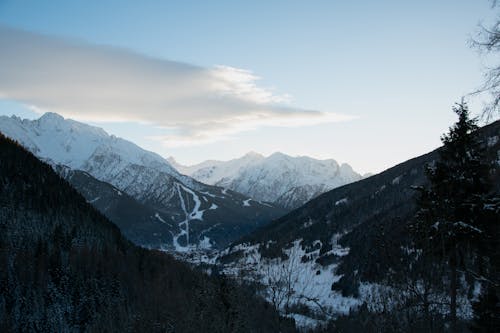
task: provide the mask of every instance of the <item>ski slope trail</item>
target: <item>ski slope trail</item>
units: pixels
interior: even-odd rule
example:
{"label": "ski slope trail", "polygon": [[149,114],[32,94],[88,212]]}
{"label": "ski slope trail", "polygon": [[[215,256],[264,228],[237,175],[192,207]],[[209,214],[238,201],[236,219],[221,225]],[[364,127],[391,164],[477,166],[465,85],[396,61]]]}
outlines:
{"label": "ski slope trail", "polygon": [[[179,183],[176,183],[176,189],[180,200],[181,208],[185,215],[185,219],[178,224],[180,231],[174,238],[174,245],[176,250],[182,252],[188,251],[190,243],[189,232],[189,225],[190,221],[195,220],[203,221],[203,216],[204,210],[200,210],[201,205],[201,201],[197,194],[193,191]],[[187,194],[191,195],[194,204],[192,210],[188,211],[188,206],[184,197],[182,191]],[[179,238],[184,236],[186,237],[186,246],[181,245],[179,242]]]}

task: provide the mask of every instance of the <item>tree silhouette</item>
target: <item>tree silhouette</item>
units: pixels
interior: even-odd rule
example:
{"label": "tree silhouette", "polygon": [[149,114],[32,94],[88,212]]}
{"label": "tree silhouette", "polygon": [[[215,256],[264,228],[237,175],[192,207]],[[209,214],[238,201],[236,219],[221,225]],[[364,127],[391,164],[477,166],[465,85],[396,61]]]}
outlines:
{"label": "tree silhouette", "polygon": [[450,305],[449,312],[452,332],[456,330],[457,318],[457,309],[458,269],[465,264],[465,256],[469,253],[469,249],[477,247],[485,236],[486,232],[483,227],[482,217],[489,190],[489,165],[485,163],[484,150],[476,135],[477,125],[477,120],[470,118],[467,105],[463,102],[456,105],[453,110],[458,116],[458,120],[441,139],[444,145],[439,152],[440,159],[432,165],[427,167],[427,175],[430,183],[428,187],[420,187],[419,209],[416,217],[416,221],[412,227],[417,244],[423,249],[425,254],[430,255],[449,265],[449,298]]}

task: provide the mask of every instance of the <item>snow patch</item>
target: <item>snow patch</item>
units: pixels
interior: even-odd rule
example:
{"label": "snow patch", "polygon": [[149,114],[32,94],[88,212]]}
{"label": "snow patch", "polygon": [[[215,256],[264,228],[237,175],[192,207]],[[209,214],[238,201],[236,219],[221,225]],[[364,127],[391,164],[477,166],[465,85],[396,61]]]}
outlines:
{"label": "snow patch", "polygon": [[87,202],[91,204],[96,202],[101,198],[99,196]]}
{"label": "snow patch", "polygon": [[396,177],[392,180],[391,184],[392,182],[392,185],[397,185],[402,181],[400,180],[404,177],[401,175]]}
{"label": "snow patch", "polygon": [[[283,251],[287,257],[286,261],[279,258],[262,258],[259,251],[260,245],[239,244],[232,249],[231,253],[243,251],[240,259],[223,267],[223,272],[229,276],[242,276],[247,279],[257,281],[266,286],[263,296],[284,312],[287,306],[298,303],[306,305],[311,311],[311,317],[300,314],[287,314],[295,319],[298,326],[302,328],[315,327],[321,323],[320,317],[327,311],[332,314],[347,314],[353,308],[359,305],[360,301],[352,297],[343,297],[340,292],[330,290],[333,283],[337,281],[342,277],[335,274],[338,265],[322,266],[315,261],[319,256],[319,248],[312,252],[306,253],[300,244],[302,240],[300,239],[294,242],[292,247]],[[343,249],[335,240],[333,250],[328,252],[333,254],[344,255],[348,253],[348,248]],[[311,255],[311,260],[303,262],[302,257]],[[223,256],[230,253],[228,249],[219,254]],[[317,240],[314,244],[321,244]],[[339,233],[336,238],[341,238]]]}
{"label": "snow patch", "polygon": [[163,220],[159,214],[160,213],[155,213],[155,218],[161,222],[163,223],[167,223],[167,222]]}
{"label": "snow patch", "polygon": [[348,198],[346,197],[347,198],[343,198],[337,201],[336,201],[334,205],[337,206],[344,204],[347,204],[348,202]]}
{"label": "snow patch", "polygon": [[199,241],[198,248],[201,249],[211,249],[212,246],[210,242],[210,238],[206,236],[204,236],[202,240]]}
{"label": "snow patch", "polygon": [[[176,251],[185,252],[189,250],[190,243],[189,234],[189,222],[192,220],[203,220],[203,210],[200,210],[201,202],[199,198],[196,193],[191,190],[180,183],[176,183],[177,193],[179,197],[182,210],[185,215],[185,219],[178,224],[180,231],[178,234],[173,237],[173,243]],[[194,202],[194,206],[192,210],[188,212],[184,198],[181,190],[191,195]],[[183,236],[187,237],[186,238],[186,246],[180,245],[178,239]]]}
{"label": "snow patch", "polygon": [[482,233],[483,231],[473,226],[468,224],[461,221],[454,223],[454,226],[458,226],[464,229],[469,229],[478,233]]}

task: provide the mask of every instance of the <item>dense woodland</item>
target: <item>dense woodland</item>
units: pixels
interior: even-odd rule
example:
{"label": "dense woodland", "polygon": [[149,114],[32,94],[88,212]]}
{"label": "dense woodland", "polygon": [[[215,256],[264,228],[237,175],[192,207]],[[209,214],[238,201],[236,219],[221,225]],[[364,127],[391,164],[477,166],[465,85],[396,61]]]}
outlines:
{"label": "dense woodland", "polygon": [[113,331],[128,332],[290,332],[295,330],[293,322],[279,317],[272,307],[262,299],[256,297],[252,290],[239,287],[222,277],[210,277],[179,262],[164,253],[139,248],[123,238],[118,228],[106,219],[47,165],[43,163],[16,143],[0,135],[0,332],[82,332],[109,332]]}

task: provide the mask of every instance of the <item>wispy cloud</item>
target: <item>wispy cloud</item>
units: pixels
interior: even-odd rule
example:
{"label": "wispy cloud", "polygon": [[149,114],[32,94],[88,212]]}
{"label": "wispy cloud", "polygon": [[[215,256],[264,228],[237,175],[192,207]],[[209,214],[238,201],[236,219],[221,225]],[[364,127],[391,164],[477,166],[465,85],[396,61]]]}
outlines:
{"label": "wispy cloud", "polygon": [[266,126],[301,126],[352,119],[344,115],[292,107],[290,96],[277,94],[272,90],[258,86],[259,78],[250,71],[224,66],[205,68],[184,63],[152,58],[123,49],[108,46],[92,45],[54,37],[45,36],[0,26],[0,98],[16,100],[30,106],[38,112],[51,111],[80,120],[101,122],[108,121],[137,121],[165,128],[166,134],[157,138],[169,146],[186,145],[211,142],[227,138],[236,133]]}

